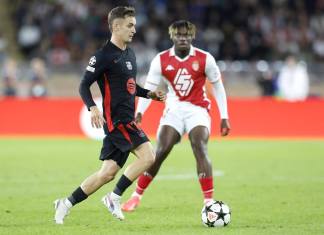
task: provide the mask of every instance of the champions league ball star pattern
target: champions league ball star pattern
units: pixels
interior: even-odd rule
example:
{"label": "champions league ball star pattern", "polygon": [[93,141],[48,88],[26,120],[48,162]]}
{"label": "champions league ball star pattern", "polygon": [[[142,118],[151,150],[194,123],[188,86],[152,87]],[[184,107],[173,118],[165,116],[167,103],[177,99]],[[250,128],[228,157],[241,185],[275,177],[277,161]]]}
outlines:
{"label": "champions league ball star pattern", "polygon": [[203,224],[208,227],[221,227],[225,226],[229,224],[231,220],[231,211],[228,205],[220,201],[212,201],[208,203],[202,208],[201,215]]}

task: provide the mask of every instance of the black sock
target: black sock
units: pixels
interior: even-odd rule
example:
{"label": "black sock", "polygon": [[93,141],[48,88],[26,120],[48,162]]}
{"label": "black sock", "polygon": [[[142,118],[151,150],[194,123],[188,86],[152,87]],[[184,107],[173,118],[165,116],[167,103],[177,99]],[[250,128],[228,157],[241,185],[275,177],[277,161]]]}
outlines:
{"label": "black sock", "polygon": [[79,187],[71,194],[72,195],[68,197],[68,199],[71,203],[73,206],[78,203],[82,202],[84,200],[88,197],[82,189],[83,188]]}
{"label": "black sock", "polygon": [[121,196],[124,192],[132,183],[133,182],[124,175],[122,175],[115,187],[114,191],[113,192],[118,195]]}

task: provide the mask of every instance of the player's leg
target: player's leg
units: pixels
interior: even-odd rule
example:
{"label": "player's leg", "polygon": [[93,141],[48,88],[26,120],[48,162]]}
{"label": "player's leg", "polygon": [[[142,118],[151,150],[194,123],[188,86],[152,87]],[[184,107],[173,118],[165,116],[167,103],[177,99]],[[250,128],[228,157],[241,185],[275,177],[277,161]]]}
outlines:
{"label": "player's leg", "polygon": [[155,153],[151,144],[149,141],[148,141],[138,146],[135,150],[134,148],[133,152],[137,158],[136,160],[129,165],[128,166],[120,179],[117,183],[115,188],[113,192],[118,195],[121,196],[124,192],[131,184],[134,180],[135,180],[146,170],[154,163],[155,157]]}
{"label": "player's leg", "polygon": [[164,125],[166,126],[162,126],[160,131],[158,135],[157,143],[156,156],[155,162],[153,164],[146,172],[153,178],[156,176],[162,164],[167,157],[168,155],[171,151],[174,145],[179,142],[181,137],[180,135],[173,127]]}
{"label": "player's leg", "polygon": [[185,120],[185,129],[189,135],[190,141],[197,165],[197,172],[199,180],[204,197],[204,202],[212,201],[213,195],[213,191],[214,189],[213,184],[212,165],[210,160],[208,156],[207,146],[210,132],[211,120],[207,110],[201,107],[192,105],[187,111],[188,116]]}
{"label": "player's leg", "polygon": [[137,158],[136,160],[127,167],[124,173],[120,178],[117,183],[113,191],[114,192],[109,193],[102,199],[103,203],[107,206],[110,212],[118,219],[123,220],[124,216],[121,210],[120,204],[120,200],[122,195],[127,188],[131,185],[133,181],[137,179],[140,174],[141,174],[149,167],[153,164],[155,157],[155,153],[151,144],[148,140],[147,142],[143,143],[133,150],[133,152]]}
{"label": "player's leg", "polygon": [[153,179],[157,174],[164,160],[165,160],[175,144],[180,141],[181,136],[177,130],[170,126],[165,125],[161,127],[158,136],[156,153],[156,157],[154,163],[138,178],[136,190],[133,194],[131,198],[127,202],[122,205],[122,209],[125,211],[133,211],[139,204],[142,196],[145,190],[149,185]]}
{"label": "player's leg", "polygon": [[101,169],[88,177],[81,184],[69,197],[63,199],[59,199],[55,201],[55,222],[58,224],[62,224],[65,217],[69,212],[70,209],[75,205],[81,202],[86,199],[90,195],[99,189],[99,188],[113,179],[120,168],[115,161],[111,160],[104,160]]}
{"label": "player's leg", "polygon": [[134,148],[133,152],[137,158],[134,162],[127,167],[124,173],[131,181],[133,181],[146,170],[154,163],[156,155],[152,145],[151,142],[147,142],[142,144],[135,149]]}
{"label": "player's leg", "polygon": [[204,202],[206,203],[209,201],[213,200],[213,193],[214,189],[213,184],[212,165],[210,160],[208,156],[207,146],[209,137],[209,131],[207,127],[203,126],[195,126],[189,133],[189,137],[192,149],[196,160],[197,168],[197,172],[199,180],[204,197]]}
{"label": "player's leg", "polygon": [[139,195],[143,195],[144,192],[152,180],[157,174],[162,164],[167,157],[168,155],[171,151],[174,145],[179,142],[181,137],[179,133],[173,127],[165,125],[166,126],[162,126],[160,131],[159,132],[157,141],[156,156],[155,162],[150,166],[152,167],[148,168],[144,174],[140,176],[137,186],[136,191]]}

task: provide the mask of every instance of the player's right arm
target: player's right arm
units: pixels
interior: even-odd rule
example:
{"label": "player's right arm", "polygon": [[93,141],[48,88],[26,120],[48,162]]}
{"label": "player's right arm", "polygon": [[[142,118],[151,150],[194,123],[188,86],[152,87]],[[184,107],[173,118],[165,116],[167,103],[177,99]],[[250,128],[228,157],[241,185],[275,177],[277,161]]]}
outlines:
{"label": "player's right arm", "polygon": [[[157,88],[160,83],[162,76],[161,67],[160,56],[159,54],[154,57],[154,58],[151,63],[144,87],[144,88],[149,90],[152,91],[156,91]],[[139,98],[139,100],[137,106],[135,121],[140,124],[142,120],[142,117],[144,113],[150,105],[152,100],[151,99]]]}
{"label": "player's right arm", "polygon": [[92,126],[97,128],[101,128],[105,122],[105,121],[102,114],[96,105],[93,99],[90,88],[93,83],[99,79],[102,75],[106,67],[100,51],[98,51],[95,55],[90,58],[88,66],[87,65],[86,70],[79,86],[79,92],[82,99],[84,103],[87,107],[88,109],[91,113],[91,122]]}
{"label": "player's right arm", "polygon": [[214,58],[211,54],[207,53],[205,72],[207,76],[207,78],[211,83],[213,87],[214,94],[219,111],[220,112],[221,122],[220,128],[222,137],[223,136],[227,136],[229,134],[230,130],[230,125],[228,116],[227,105],[227,99],[225,90],[222,82],[221,75],[221,74]]}

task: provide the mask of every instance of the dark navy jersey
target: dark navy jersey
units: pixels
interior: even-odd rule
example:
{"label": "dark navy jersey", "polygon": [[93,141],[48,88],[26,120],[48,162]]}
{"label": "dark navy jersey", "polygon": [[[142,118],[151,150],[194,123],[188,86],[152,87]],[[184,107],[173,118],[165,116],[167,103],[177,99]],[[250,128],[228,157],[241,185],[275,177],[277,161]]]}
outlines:
{"label": "dark navy jersey", "polygon": [[136,71],[137,73],[136,58],[134,52],[128,47],[124,50],[122,50],[109,41],[91,57],[85,73],[80,85],[79,91],[82,98],[88,109],[95,104],[91,95],[90,86],[96,81],[102,94],[103,100],[102,104],[103,108],[103,115],[106,121],[104,128],[105,133],[107,134],[113,130],[119,123],[128,123],[134,120],[135,104],[135,96],[147,97],[148,90],[142,88],[136,84]]}

